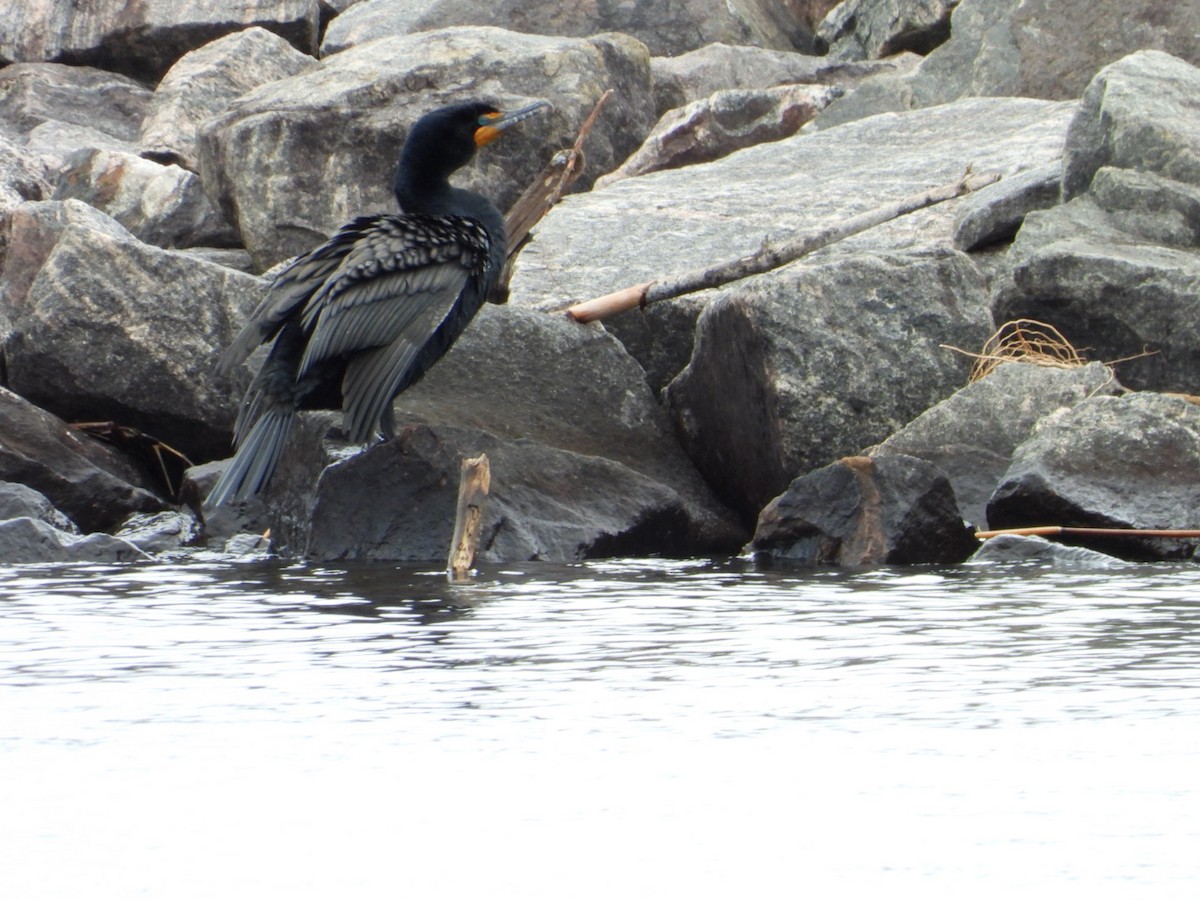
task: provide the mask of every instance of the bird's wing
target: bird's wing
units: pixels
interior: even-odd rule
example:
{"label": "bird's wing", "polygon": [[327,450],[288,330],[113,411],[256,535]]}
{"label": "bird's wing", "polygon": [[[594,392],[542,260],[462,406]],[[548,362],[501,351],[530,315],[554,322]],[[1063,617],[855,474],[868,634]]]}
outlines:
{"label": "bird's wing", "polygon": [[364,234],[369,231],[384,216],[374,215],[359,217],[343,226],[326,242],[297,258],[275,276],[270,291],[251,314],[246,323],[222,356],[217,365],[218,372],[227,373],[243,362],[260,344],[272,338],[293,312],[309,301],[339,267]]}
{"label": "bird's wing", "polygon": [[312,295],[301,312],[303,325],[309,336],[299,369],[301,376],[317,362],[406,341],[419,350],[451,311],[472,276],[481,273],[487,253],[487,234],[474,220],[452,217],[395,216],[382,218],[372,230],[362,236],[321,289]]}

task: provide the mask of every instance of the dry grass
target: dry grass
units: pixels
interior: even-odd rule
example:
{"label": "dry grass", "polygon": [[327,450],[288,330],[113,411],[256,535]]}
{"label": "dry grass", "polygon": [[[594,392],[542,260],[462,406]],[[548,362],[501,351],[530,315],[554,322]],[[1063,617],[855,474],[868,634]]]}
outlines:
{"label": "dry grass", "polygon": [[973,358],[975,362],[970,373],[969,382],[975,382],[987,376],[998,366],[1006,362],[1022,362],[1057,368],[1070,368],[1084,366],[1088,362],[1053,325],[1030,319],[1020,319],[1005,323],[987,339],[981,351],[976,353],[953,347],[947,348]]}

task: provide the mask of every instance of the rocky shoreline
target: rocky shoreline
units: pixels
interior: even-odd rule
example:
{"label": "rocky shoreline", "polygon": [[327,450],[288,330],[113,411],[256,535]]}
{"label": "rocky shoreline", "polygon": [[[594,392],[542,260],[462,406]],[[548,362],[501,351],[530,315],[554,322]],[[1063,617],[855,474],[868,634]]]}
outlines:
{"label": "rocky shoreline", "polygon": [[[1157,0],[888,0],[746,0],[619,4],[606,13],[544,0],[474,4],[454,0],[275,0],[134,5],[104,0],[87,16],[49,0],[32,0],[0,28],[0,563],[140,559],[168,554],[264,552],[315,560],[441,561],[450,543],[460,459],[486,451],[494,472],[479,558],[488,562],[751,552],[765,560],[848,566],[963,562],[979,548],[973,530],[1045,525],[1141,529],[1200,528],[1200,324],[1200,8]],[[546,98],[555,109],[478,159],[459,181],[509,206],[611,87],[613,94],[584,145],[588,169],[516,258],[508,304],[486,307],[452,351],[395,405],[399,437],[364,449],[339,441],[338,413],[307,413],[268,493],[245,507],[202,516],[199,502],[227,457],[236,406],[253,368],[219,379],[213,363],[269,286],[262,274],[358,214],[392,210],[391,171],[407,128],[429,108],[480,96],[508,106]],[[958,178],[967,167],[1002,177],[977,193],[894,220],[770,272],[586,326],[564,317],[564,305],[742,255]],[[1194,559],[1200,540],[1135,536],[1074,541],[1123,559]],[[1044,338],[971,377],[975,355],[1005,324],[1024,319]],[[1094,557],[1025,537],[994,545],[980,558],[1085,560]]]}

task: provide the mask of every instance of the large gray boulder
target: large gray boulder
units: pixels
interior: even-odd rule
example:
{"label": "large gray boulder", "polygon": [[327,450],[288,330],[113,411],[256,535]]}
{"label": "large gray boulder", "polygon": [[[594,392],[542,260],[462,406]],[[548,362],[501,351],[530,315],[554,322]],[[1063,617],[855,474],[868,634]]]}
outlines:
{"label": "large gray boulder", "polygon": [[237,236],[204,192],[198,176],[174,164],[167,165],[118,151],[83,149],[67,158],[52,199],[57,200],[78,199],[113,218],[140,240],[159,247],[228,246],[237,244]]}
{"label": "large gray boulder", "polygon": [[1160,52],[1135,53],[1105,68],[1092,83],[1068,132],[1063,182],[1070,202],[1027,216],[1008,255],[1013,284],[998,292],[994,303],[996,319],[1032,318],[1054,325],[1075,347],[1084,348],[1091,358],[1116,361],[1122,382],[1133,388],[1191,392],[1200,384],[1200,355],[1192,306],[1200,288],[1200,143],[1200,69]]}
{"label": "large gray boulder", "polygon": [[[610,170],[637,148],[653,123],[648,54],[641,43],[620,34],[585,39],[541,37],[487,28],[456,28],[404,37],[383,38],[333,56],[312,71],[260,87],[203,127],[200,145],[201,176],[262,268],[308,249],[354,215],[395,209],[391,188],[398,152],[409,126],[426,111],[447,103],[485,97],[503,106],[521,105],[537,98],[551,100],[555,111],[530,120],[481,153],[475,164],[457,175],[457,184],[488,194],[501,209],[507,208],[543,168],[556,150],[572,145],[580,125],[606,87],[616,90],[588,140],[588,172],[576,186],[586,188],[597,174]],[[464,80],[466,59],[471,75]]]}
{"label": "large gray boulder", "polygon": [[733,515],[717,501],[679,448],[666,416],[647,388],[639,367],[607,332],[511,305],[485,307],[449,353],[419,383],[402,394],[395,405],[402,437],[363,452],[328,438],[338,414],[307,415],[266,494],[275,538],[284,552],[323,558],[431,559],[446,555],[457,487],[459,459],[486,451],[492,461],[496,505],[489,504],[486,551],[489,559],[566,559],[621,553],[692,554],[735,551],[748,537]]}
{"label": "large gray boulder", "polygon": [[23,144],[36,127],[48,122],[58,122],[94,129],[122,141],[135,142],[153,92],[129,77],[93,68],[46,63],[28,63],[9,66],[0,70],[0,133]]}
{"label": "large gray boulder", "polygon": [[[1105,166],[1137,170],[1200,186],[1200,67],[1200,49],[1189,62],[1158,51],[1136,52],[1102,69],[1088,85],[1079,110],[1070,127],[1066,143],[1063,188],[1064,199],[1070,199],[1086,191],[1097,171]],[[1196,11],[1196,29],[1200,29],[1200,10]]]}
{"label": "large gray boulder", "polygon": [[651,64],[656,110],[660,116],[669,110],[702,100],[719,90],[753,90],[793,84],[820,85],[847,88],[869,76],[885,72],[905,71],[916,65],[920,58],[913,54],[900,54],[888,60],[865,62],[843,62],[822,57],[758,47],[713,43],[676,56],[652,57]]}
{"label": "large gray boulder", "polygon": [[[165,503],[149,489],[147,478],[110,445],[91,438],[5,388],[0,387],[0,480],[22,484],[43,495],[84,532],[110,530],[131,513],[159,511]],[[63,531],[63,523],[51,520],[50,524]]]}
{"label": "large gray boulder", "polygon": [[179,57],[219,36],[257,25],[278,33],[306,53],[315,54],[318,34],[319,9],[317,0],[182,0],[131,3],[124,0],[95,0],[89,3],[65,3],[58,0],[21,0],[17,4],[8,3],[0,20],[0,62],[33,62],[46,61],[88,65],[120,72],[150,83],[156,82]]}
{"label": "large gray boulder", "polygon": [[325,33],[321,49],[324,57],[379,37],[411,34],[454,26],[493,26],[514,31],[565,37],[587,37],[604,32],[621,32],[638,38],[656,55],[676,55],[715,42],[792,50],[791,34],[797,24],[785,8],[768,0],[677,0],[668,4],[652,0],[617,3],[582,3],[560,0],[494,0],[488,3],[466,0],[362,0],[333,20]]}
{"label": "large gray boulder", "polygon": [[196,459],[224,454],[240,388],[212,374],[214,360],[266,288],[259,278],[141,243],[113,220],[79,201],[26,203],[13,212],[6,265],[0,281],[0,304],[11,323],[4,347],[9,387],[68,420],[111,420],[143,430]]}
{"label": "large gray boulder", "polygon": [[859,254],[807,265],[796,265],[719,290],[699,318],[692,361],[666,388],[665,395],[686,450],[721,498],[750,519],[794,478],[877,442],[956,389],[966,378],[968,363],[943,346],[980,346],[991,331],[984,278],[965,255],[948,250],[919,253]]}
{"label": "large gray boulder", "polygon": [[[715,162],[625,179],[587,194],[568,197],[542,220],[514,268],[511,302],[554,309],[641,282],[666,278],[757,251],[765,239],[780,241],[833,226],[873,207],[958,178],[969,163],[979,172],[996,170],[1008,176],[1058,160],[1074,105],[1021,99],[975,99],[904,115],[877,117],[837,129],[741,150]],[[646,369],[651,387],[659,390],[686,365],[692,353],[694,322],[712,294],[705,292],[605,321]],[[827,253],[918,250],[950,247],[956,203],[948,203],[898,219],[838,244]],[[862,445],[847,448],[842,455],[860,451]]]}
{"label": "large gray boulder", "polygon": [[961,388],[951,396],[928,409],[870,451],[875,458],[899,453],[931,462],[949,477],[963,518],[981,528],[987,525],[986,504],[1010,465],[1014,449],[1029,436],[1039,420],[1098,394],[1116,394],[1121,388],[1107,368],[1098,362],[1075,368],[1056,368],[1030,363],[1009,362],[1000,365],[985,377]]}
{"label": "large gray boulder", "polygon": [[[1194,529],[1200,525],[1200,407],[1179,397],[1146,392],[1117,397],[1093,397],[1056,415],[1043,418],[1031,436],[1015,449],[1012,463],[987,506],[988,522],[997,529],[1044,525],[1115,528]],[[1078,539],[1079,543],[1126,558],[1183,558],[1192,556],[1198,542],[1134,537],[1114,539]]]}
{"label": "large gray boulder", "polygon": [[[53,505],[49,499],[39,491],[22,484],[5,481],[0,481],[0,520],[19,518],[32,518],[49,524],[61,531],[77,534],[78,529],[73,522]],[[0,559],[5,558],[0,553]]]}
{"label": "large gray boulder", "polygon": [[878,565],[947,564],[963,562],[977,547],[971,531],[962,521],[949,480],[933,465],[920,459],[898,455],[877,458],[849,457],[795,479],[784,492],[761,511],[753,540],[747,548],[759,559],[784,561],[806,565],[829,564],[851,569]]}
{"label": "large gray boulder", "polygon": [[225,111],[232,102],[256,87],[307,71],[316,65],[315,59],[297,50],[278,35],[259,27],[252,27],[215,40],[184,55],[170,69],[156,87],[140,129],[140,140],[145,157],[164,163],[174,163],[192,171],[199,169],[196,146],[200,126],[203,121]]}
{"label": "large gray boulder", "polygon": [[945,41],[950,32],[950,15],[959,0],[845,0],[833,9],[820,24],[816,34],[819,44],[827,48],[827,55],[834,59],[857,60],[878,58],[905,51],[926,54]]}
{"label": "large gray boulder", "polygon": [[816,130],[883,112],[922,108],[946,103],[965,96],[1023,96],[1062,100],[1079,97],[1095,73],[1107,64],[1137,50],[1158,49],[1200,64],[1200,5],[1167,0],[964,0],[952,12],[950,38],[931,52],[914,72],[897,76],[883,75],[866,82],[858,91],[831,105],[809,127]]}
{"label": "large gray boulder", "polygon": [[1076,570],[1106,569],[1128,565],[1117,557],[1082,547],[1063,544],[1037,536],[1002,534],[989,539],[966,562],[973,564],[1033,564],[1061,569]]}

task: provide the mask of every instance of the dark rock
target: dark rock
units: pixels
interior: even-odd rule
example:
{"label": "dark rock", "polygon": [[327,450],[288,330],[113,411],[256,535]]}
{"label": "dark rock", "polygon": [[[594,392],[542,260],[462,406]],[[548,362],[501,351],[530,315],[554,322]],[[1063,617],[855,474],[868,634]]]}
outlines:
{"label": "dark rock", "polygon": [[965,382],[968,363],[942,346],[980,346],[992,330],[983,279],[967,257],[953,251],[848,256],[820,264],[793,266],[719,290],[700,318],[691,362],[664,392],[685,448],[720,497],[749,519],[795,477],[879,441]]}
{"label": "dark rock", "polygon": [[10,387],[63,418],[74,421],[112,421],[143,430],[197,460],[225,454],[241,386],[215,376],[213,365],[218,349],[228,344],[236,327],[259,300],[265,287],[260,279],[141,243],[114,221],[82,203],[73,201],[26,203],[13,212],[7,262],[0,284],[0,303],[11,323],[4,350]]}
{"label": "dark rock", "polygon": [[809,565],[830,564],[851,568],[889,564],[955,563],[964,561],[977,547],[971,530],[962,522],[949,480],[932,465],[919,459],[897,455],[878,458],[848,457],[795,479],[786,491],[762,510],[754,537],[748,549],[757,556]]}
{"label": "dark rock", "polygon": [[1010,465],[1014,448],[1028,437],[1040,419],[1098,394],[1113,394],[1121,389],[1109,369],[1098,363],[1067,369],[1015,362],[1002,364],[985,377],[962,388],[940,403],[931,407],[871,451],[872,457],[901,454],[930,461],[949,477],[963,518],[983,528],[986,524],[986,504]]}
{"label": "dark rock", "polygon": [[253,26],[261,26],[281,35],[306,53],[316,54],[320,11],[317,0],[174,0],[170,2],[120,2],[64,3],[59,0],[22,0],[15,10],[9,7],[0,19],[0,60],[22,62],[50,61],[93,66],[116,71],[153,84],[180,56],[221,36]]}
{"label": "dark rock", "polygon": [[143,156],[164,163],[174,163],[192,171],[198,171],[197,143],[200,124],[205,120],[225,111],[232,102],[256,87],[299,74],[316,66],[316,61],[275,34],[261,27],[252,27],[218,39],[186,54],[175,63],[156,87],[140,131]]}
{"label": "dark rock", "polygon": [[968,251],[1012,239],[1029,212],[1052,207],[1060,203],[1061,162],[1017,173],[966,197],[959,206],[954,223],[953,241],[958,249]]}
{"label": "dark rock", "polygon": [[656,125],[640,148],[616,170],[596,181],[598,187],[623,178],[715,160],[745,147],[780,140],[794,134],[822,108],[842,93],[842,89],[834,86],[788,85],[757,90],[735,90],[719,91],[704,99],[667,113]]}
{"label": "dark rock", "polygon": [[237,235],[209,200],[197,176],[176,165],[163,165],[140,157],[113,151],[84,149],[68,158],[53,195],[54,200],[78,199],[112,217],[141,241],[165,248],[201,245],[229,245],[237,242]]}
{"label": "dark rock", "polygon": [[[688,540],[695,533],[680,498],[665,486],[618,463],[525,440],[505,440],[475,429],[415,425],[404,428],[396,439],[348,456],[336,446],[316,467],[295,466],[296,454],[287,457],[277,477],[285,484],[310,484],[309,494],[286,490],[287,501],[272,509],[276,526],[271,535],[279,552],[320,560],[350,559],[443,561],[449,551],[462,458],[487,453],[491,464],[492,487],[483,519],[480,559],[493,562],[528,560],[566,561],[598,556],[703,553],[704,549]],[[307,445],[337,419],[335,413],[307,417],[297,442]]]}
{"label": "dark rock", "polygon": [[[1137,170],[1200,186],[1200,68],[1159,51],[1136,52],[1102,69],[1086,88],[1080,109],[1071,124],[1066,140],[1063,186],[1065,200],[1083,194],[1100,168],[1107,166]],[[1193,7],[1194,34],[1200,34],[1200,6],[1185,4]],[[1192,53],[1192,62],[1200,65],[1200,44]]]}
{"label": "dark rock", "polygon": [[950,15],[959,0],[845,0],[833,9],[819,25],[816,34],[818,46],[827,48],[827,55],[834,59],[857,60],[879,58],[906,51],[925,55],[946,40],[950,33]]}
{"label": "dark rock", "polygon": [[199,532],[199,526],[195,517],[185,512],[172,510],[153,514],[136,514],[123,522],[114,536],[126,541],[145,553],[155,555],[176,551],[195,541]]}
{"label": "dark rock", "polygon": [[0,131],[15,139],[24,139],[36,127],[47,122],[60,122],[95,129],[122,141],[136,142],[140,125],[150,103],[151,91],[133,79],[98,69],[49,63],[23,63],[0,69]]}
{"label": "dark rock", "polygon": [[110,446],[88,437],[4,388],[0,388],[0,480],[16,482],[35,489],[85,531],[103,531],[111,528],[131,513],[163,510],[164,503],[147,488],[147,478]]}
{"label": "dark rock", "polygon": [[633,35],[657,55],[676,55],[717,41],[790,50],[795,49],[790,34],[798,24],[784,9],[769,0],[675,0],[669,3],[582,3],[560,0],[493,0],[487,4],[471,0],[407,0],[403,4],[385,0],[363,0],[332,20],[321,45],[323,57],[384,36],[398,36],[456,26],[493,26],[513,31],[567,37],[589,37],[606,31]]}
{"label": "dark rock", "polygon": [[[1093,397],[1042,421],[1030,437],[1014,450],[1012,463],[989,503],[986,515],[991,526],[998,529],[1046,525],[1078,527],[1184,529],[1200,528],[1200,408],[1179,397],[1150,393],[1135,393],[1120,397]],[[1197,541],[1149,538],[1076,538],[1073,542],[1128,559],[1191,558],[1197,546]]]}
{"label": "dark rock", "polygon": [[95,533],[83,537],[59,530],[45,521],[26,517],[0,521],[0,560],[10,565],[55,562],[123,562],[150,558],[129,542],[107,534]]}
{"label": "dark rock", "polygon": [[[308,73],[268,84],[249,93],[232,110],[204,124],[200,144],[201,171],[207,189],[216,197],[262,269],[311,247],[356,214],[395,210],[391,187],[397,155],[408,128],[419,116],[438,105],[485,96],[504,107],[517,106],[538,98],[552,100],[556,110],[526,123],[488,149],[457,177],[460,186],[484,192],[503,210],[513,202],[559,148],[570,146],[596,99],[610,86],[616,91],[587,141],[588,170],[576,185],[586,189],[596,175],[612,169],[638,147],[652,125],[648,56],[643,45],[621,34],[584,39],[539,37],[486,28],[459,28],[404,37],[383,38],[333,56]],[[462,66],[470,58],[471,78],[464,82]]]}
{"label": "dark rock", "polygon": [[1125,565],[1124,561],[1116,557],[1082,547],[1066,545],[1035,536],[999,535],[985,541],[977,552],[966,562],[973,563],[1004,564],[1009,563],[1031,563],[1048,564],[1058,568],[1083,569],[1108,568]]}
{"label": "dark rock", "polygon": [[[494,489],[504,498],[495,505],[508,519],[490,540],[491,559],[572,558],[621,552],[702,553],[734,551],[747,537],[733,515],[717,502],[675,442],[668,419],[649,391],[637,365],[604,329],[582,327],[563,318],[509,306],[484,308],[454,347],[420,383],[400,395],[396,420],[411,436],[346,460],[360,449],[325,440],[338,415],[310,416],[292,444],[266,494],[274,534],[284,552],[342,556],[401,554],[398,558],[442,558],[447,552],[460,457],[486,450],[492,458]],[[438,505],[450,502],[448,521],[439,506],[427,508],[396,500],[378,485],[419,476]],[[427,539],[438,551],[412,550],[410,533],[429,529],[431,521],[448,530]],[[338,493],[362,499],[366,490],[390,500],[354,510]],[[330,519],[313,519],[316,506],[338,513]],[[338,475],[321,474],[327,465],[340,459]],[[352,513],[363,521],[350,526],[341,518]],[[346,530],[346,543],[338,544],[338,529]],[[365,533],[394,536],[376,540]],[[555,499],[556,490],[573,500]]]}
{"label": "dark rock", "polygon": [[967,96],[1021,96],[1060,100],[1079,97],[1093,76],[1105,65],[1141,49],[1158,49],[1200,64],[1200,45],[1194,37],[1200,32],[1200,5],[1163,0],[962,0],[951,15],[951,38],[932,51],[914,72],[870,78],[860,89],[827,107],[808,128],[820,129],[880,113],[937,106]]}
{"label": "dark rock", "polygon": [[[42,493],[24,485],[0,480],[0,520],[19,518],[32,518],[45,522],[60,531],[78,534],[78,529],[71,520],[54,507],[48,498]],[[4,555],[0,553],[0,560]]]}
{"label": "dark rock", "polygon": [[203,520],[203,539],[209,548],[224,547],[230,539],[246,532],[260,537],[272,526],[261,496],[241,503],[222,505],[214,509],[203,509],[203,502],[228,464],[228,460],[219,460],[191,467],[185,472],[179,498],[180,502]]}

